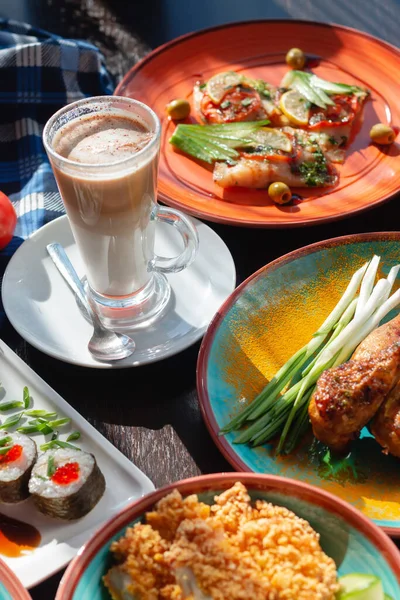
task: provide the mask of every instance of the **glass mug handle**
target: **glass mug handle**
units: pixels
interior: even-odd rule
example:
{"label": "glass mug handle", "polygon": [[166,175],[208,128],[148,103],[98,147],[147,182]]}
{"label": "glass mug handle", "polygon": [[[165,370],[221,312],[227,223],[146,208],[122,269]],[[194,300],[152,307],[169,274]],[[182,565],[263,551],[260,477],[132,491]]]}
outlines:
{"label": "glass mug handle", "polygon": [[198,248],[199,242],[198,234],[196,229],[189,218],[184,215],[180,212],[171,208],[158,206],[155,216],[155,220],[172,225],[180,234],[184,243],[184,249],[178,256],[170,258],[155,255],[150,262],[149,267],[151,271],[156,271],[164,273],[181,271],[190,265],[194,259]]}

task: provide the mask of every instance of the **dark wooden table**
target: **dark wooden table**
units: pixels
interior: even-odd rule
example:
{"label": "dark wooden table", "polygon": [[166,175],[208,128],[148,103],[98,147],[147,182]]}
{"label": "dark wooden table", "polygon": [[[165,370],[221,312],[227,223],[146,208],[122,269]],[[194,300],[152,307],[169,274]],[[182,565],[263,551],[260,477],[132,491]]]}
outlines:
{"label": "dark wooden table", "polygon": [[[176,356],[156,364],[128,370],[107,371],[79,368],[55,360],[30,347],[7,323],[1,331],[1,337],[41,376],[122,452],[140,468],[157,486],[202,473],[232,470],[216,448],[202,421],[195,385],[196,365],[199,343]],[[236,264],[238,284],[263,265],[288,252],[313,242],[357,232],[399,230],[400,196],[379,207],[352,218],[325,225],[308,228],[281,230],[254,230],[209,224],[228,245]],[[42,27],[70,37],[83,37],[100,45],[106,56],[108,64],[117,79],[138,59],[148,51],[148,46],[142,42],[133,27],[120,24],[118,20],[118,2],[111,4],[98,0],[94,2],[71,0],[63,0],[57,3],[57,14],[54,4],[48,0],[38,0],[36,17]],[[51,600],[55,595],[62,572],[31,590],[33,600]],[[400,14],[399,3],[392,1],[382,2],[393,11],[399,21]],[[385,19],[380,25],[374,20],[374,33],[385,37]],[[346,23],[339,10],[337,19],[327,12],[327,19]],[[277,2],[287,7],[288,16],[299,16],[289,11],[292,2]],[[318,2],[319,6],[316,17],[321,20],[321,7],[328,3]],[[355,5],[361,3],[357,0],[352,2],[352,13]],[[244,8],[242,18],[249,18]],[[264,10],[260,16],[268,16]],[[61,5],[66,9],[59,12]]]}

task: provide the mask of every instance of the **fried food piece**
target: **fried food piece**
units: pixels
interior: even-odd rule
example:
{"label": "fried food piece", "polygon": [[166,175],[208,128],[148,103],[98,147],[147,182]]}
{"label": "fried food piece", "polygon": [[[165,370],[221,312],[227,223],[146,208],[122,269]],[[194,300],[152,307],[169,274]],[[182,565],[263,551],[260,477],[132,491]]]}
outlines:
{"label": "fried food piece", "polygon": [[[215,498],[215,502],[207,516],[203,505],[194,495],[183,500],[177,489],[162,499],[146,517],[152,519],[153,525],[137,523],[126,531],[125,536],[111,545],[111,550],[119,564],[111,568],[103,580],[114,600],[311,600],[333,600],[339,588],[335,562],[323,552],[319,543],[319,534],[313,530],[309,523],[285,508],[263,501],[257,501],[253,506],[244,484],[238,483]],[[152,529],[156,525],[170,537],[174,529],[173,539],[164,539],[158,530]],[[165,527],[167,515],[174,524],[171,528]],[[186,510],[186,519],[180,519]]]}
{"label": "fried food piece", "polygon": [[[227,598],[234,600],[264,600],[269,597],[270,585],[268,580],[259,569],[255,569],[251,561],[245,559],[232,543],[223,535],[223,531],[215,522],[197,519],[192,521],[184,521],[177,530],[177,537],[166,556],[166,560],[177,574],[177,578],[183,588],[185,599],[199,587],[204,599],[223,600]],[[182,575],[186,576],[184,583]]]}
{"label": "fried food piece", "polygon": [[325,371],[319,379],[309,406],[309,413],[315,437],[337,452],[345,451],[350,441],[356,438],[361,430],[375,414],[391,390],[397,383],[400,377],[400,342],[396,342],[374,354],[369,354],[367,345],[360,349],[360,356],[362,360],[351,360],[339,366]]}
{"label": "fried food piece", "polygon": [[[184,599],[195,591],[201,593],[193,597],[205,600],[311,600],[333,600],[338,589],[335,562],[322,551],[319,542],[319,536],[308,523],[289,510],[264,501],[257,501],[253,507],[246,488],[239,482],[215,499],[216,504],[212,506],[210,519],[202,520],[183,521],[177,531],[176,538],[166,554],[166,560],[177,575],[177,579],[184,591]],[[186,578],[186,590],[181,576]]]}
{"label": "fried food piece", "polygon": [[[111,551],[121,564],[111,568],[103,578],[103,582],[109,591],[113,600],[137,599],[146,600],[157,600],[161,597],[158,592],[177,587],[174,575],[165,563],[164,554],[169,549],[169,542],[161,537],[158,531],[154,530],[150,525],[138,523],[126,531],[125,536],[111,544]],[[174,598],[173,594],[163,596],[169,598]],[[175,597],[180,600],[179,592]]]}
{"label": "fried food piece", "polygon": [[211,516],[216,519],[223,529],[226,535],[235,535],[238,531],[241,525],[254,518],[254,510],[252,506],[250,497],[244,485],[238,482],[215,498],[215,503],[211,508]]}
{"label": "fried food piece", "polygon": [[[371,424],[371,431],[375,437],[376,441],[383,447],[385,453],[389,453],[400,458],[400,382],[392,390],[381,405],[374,418]],[[352,357],[355,360],[361,360],[370,356],[376,351],[400,340],[400,314],[398,316],[380,327],[370,334],[358,347]]]}
{"label": "fried food piece", "polygon": [[175,490],[157,503],[156,510],[146,513],[146,522],[159,532],[162,537],[168,540],[173,540],[177,530],[181,522],[186,519],[194,519],[198,518],[205,519],[210,515],[210,506],[198,501],[197,495],[190,495],[183,499],[178,490]]}

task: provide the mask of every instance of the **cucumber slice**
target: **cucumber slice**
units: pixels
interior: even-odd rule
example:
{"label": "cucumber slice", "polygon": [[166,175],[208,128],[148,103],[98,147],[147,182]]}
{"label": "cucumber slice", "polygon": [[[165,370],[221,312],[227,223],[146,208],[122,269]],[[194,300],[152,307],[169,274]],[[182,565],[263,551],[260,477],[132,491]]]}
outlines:
{"label": "cucumber slice", "polygon": [[339,584],[341,585],[341,589],[337,596],[337,600],[385,600],[385,596],[380,578],[370,574],[352,573],[339,578]]}
{"label": "cucumber slice", "polygon": [[214,125],[193,125],[179,124],[168,141],[174,146],[198,159],[211,164],[216,161],[224,161],[230,164],[234,164],[239,155],[235,148],[240,147],[245,147],[256,143],[252,135],[255,131],[259,131],[263,125],[268,123],[267,119],[262,121]]}
{"label": "cucumber slice", "polygon": [[361,88],[357,86],[338,83],[331,82],[320,78],[313,74],[310,79],[310,85],[315,88],[323,89],[327,94],[351,94],[357,92],[364,92]]}

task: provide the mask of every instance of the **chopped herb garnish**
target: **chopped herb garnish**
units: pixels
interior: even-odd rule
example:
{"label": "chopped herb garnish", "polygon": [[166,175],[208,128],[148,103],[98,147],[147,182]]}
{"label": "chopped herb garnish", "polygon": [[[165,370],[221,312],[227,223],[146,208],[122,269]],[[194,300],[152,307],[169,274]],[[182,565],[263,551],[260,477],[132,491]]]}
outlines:
{"label": "chopped herb garnish", "polygon": [[48,442],[41,445],[40,448],[41,451],[45,451],[53,448],[57,446],[54,444],[58,441],[56,440],[52,440]]}
{"label": "chopped herb garnish", "polygon": [[7,444],[12,441],[12,440],[11,436],[7,436],[1,439],[0,440],[0,447],[2,447],[6,445]]}
{"label": "chopped herb garnish", "polygon": [[0,426],[0,429],[6,429],[14,426],[19,422],[22,417],[24,413],[20,412],[7,418]]}
{"label": "chopped herb garnish", "polygon": [[54,428],[63,426],[69,424],[71,421],[71,419],[66,417],[65,418],[61,418],[57,420],[49,421],[48,424],[50,427],[54,429]]}
{"label": "chopped herb garnish", "polygon": [[70,448],[81,451],[81,449],[67,442],[66,442],[59,440],[52,440],[40,446],[40,450],[44,451],[50,449],[57,447],[66,448]]}
{"label": "chopped herb garnish", "polygon": [[341,136],[341,140],[342,140],[339,147],[341,147],[345,146],[348,140],[347,136]]}
{"label": "chopped herb garnish", "polygon": [[0,412],[5,412],[16,408],[20,408],[24,406],[23,402],[19,401],[8,401],[10,402],[5,402],[0,404]]}
{"label": "chopped herb garnish", "polygon": [[30,402],[30,395],[29,390],[27,386],[26,385],[23,389],[23,399],[24,407],[26,410],[29,406]]}
{"label": "chopped herb garnish", "polygon": [[37,433],[41,433],[41,430],[38,428],[41,426],[37,425],[25,425],[27,426],[22,426],[17,428],[17,432],[25,434],[30,435]]}
{"label": "chopped herb garnish", "polygon": [[314,153],[315,159],[314,161],[306,161],[298,165],[298,170],[304,179],[307,186],[312,187],[316,187],[324,185],[330,178],[327,162],[321,150],[319,149]]}
{"label": "chopped herb garnish", "polygon": [[12,445],[4,447],[2,447],[0,449],[0,455],[4,455],[8,453],[8,451],[14,446]]}
{"label": "chopped herb garnish", "polygon": [[267,89],[263,89],[265,90],[262,90],[262,95],[267,99],[271,99],[271,95],[269,91]]}
{"label": "chopped herb garnish", "polygon": [[81,435],[79,431],[73,431],[67,438],[66,442],[74,441],[80,438]]}
{"label": "chopped herb garnish", "polygon": [[328,449],[324,455],[322,459],[323,462],[329,466],[330,466],[331,456],[330,449]]}
{"label": "chopped herb garnish", "polygon": [[53,428],[49,424],[47,420],[42,418],[30,420],[26,426],[20,427],[16,430],[25,434],[43,433],[45,435],[53,432]]}
{"label": "chopped herb garnish", "polygon": [[49,456],[47,463],[47,475],[50,479],[53,476],[57,469],[56,468],[55,462],[53,456]]}
{"label": "chopped herb garnish", "polygon": [[[54,431],[51,437],[51,441],[53,441],[57,439],[59,434],[58,431]],[[68,437],[67,440],[68,442]]]}
{"label": "chopped herb garnish", "polygon": [[331,136],[328,139],[329,143],[332,145],[337,145],[338,143],[338,142],[335,137]]}
{"label": "chopped herb garnish", "polygon": [[43,423],[39,425],[38,424],[38,428],[41,433],[45,435],[52,433],[53,433],[53,428],[47,423]]}
{"label": "chopped herb garnish", "polygon": [[38,474],[35,474],[35,477],[43,481],[48,481],[48,479],[47,478],[42,476]]}
{"label": "chopped herb garnish", "polygon": [[228,108],[231,104],[231,102],[229,101],[226,101],[222,102],[220,106],[221,106],[222,109],[224,109]]}
{"label": "chopped herb garnish", "polygon": [[264,93],[266,87],[266,83],[261,79],[254,79],[244,76],[243,81],[243,83],[247,85],[249,87],[256,90],[259,93]]}
{"label": "chopped herb garnish", "polygon": [[253,99],[248,97],[246,98],[244,98],[241,102],[242,105],[246,107],[250,105],[251,104]]}
{"label": "chopped herb garnish", "polygon": [[46,419],[53,419],[57,416],[57,412],[49,412],[45,410],[37,409],[33,409],[31,410],[27,410],[25,411],[25,415],[32,417],[40,417]]}
{"label": "chopped herb garnish", "polygon": [[206,87],[206,83],[201,83],[200,85],[199,83],[199,88],[200,90],[204,90]]}

